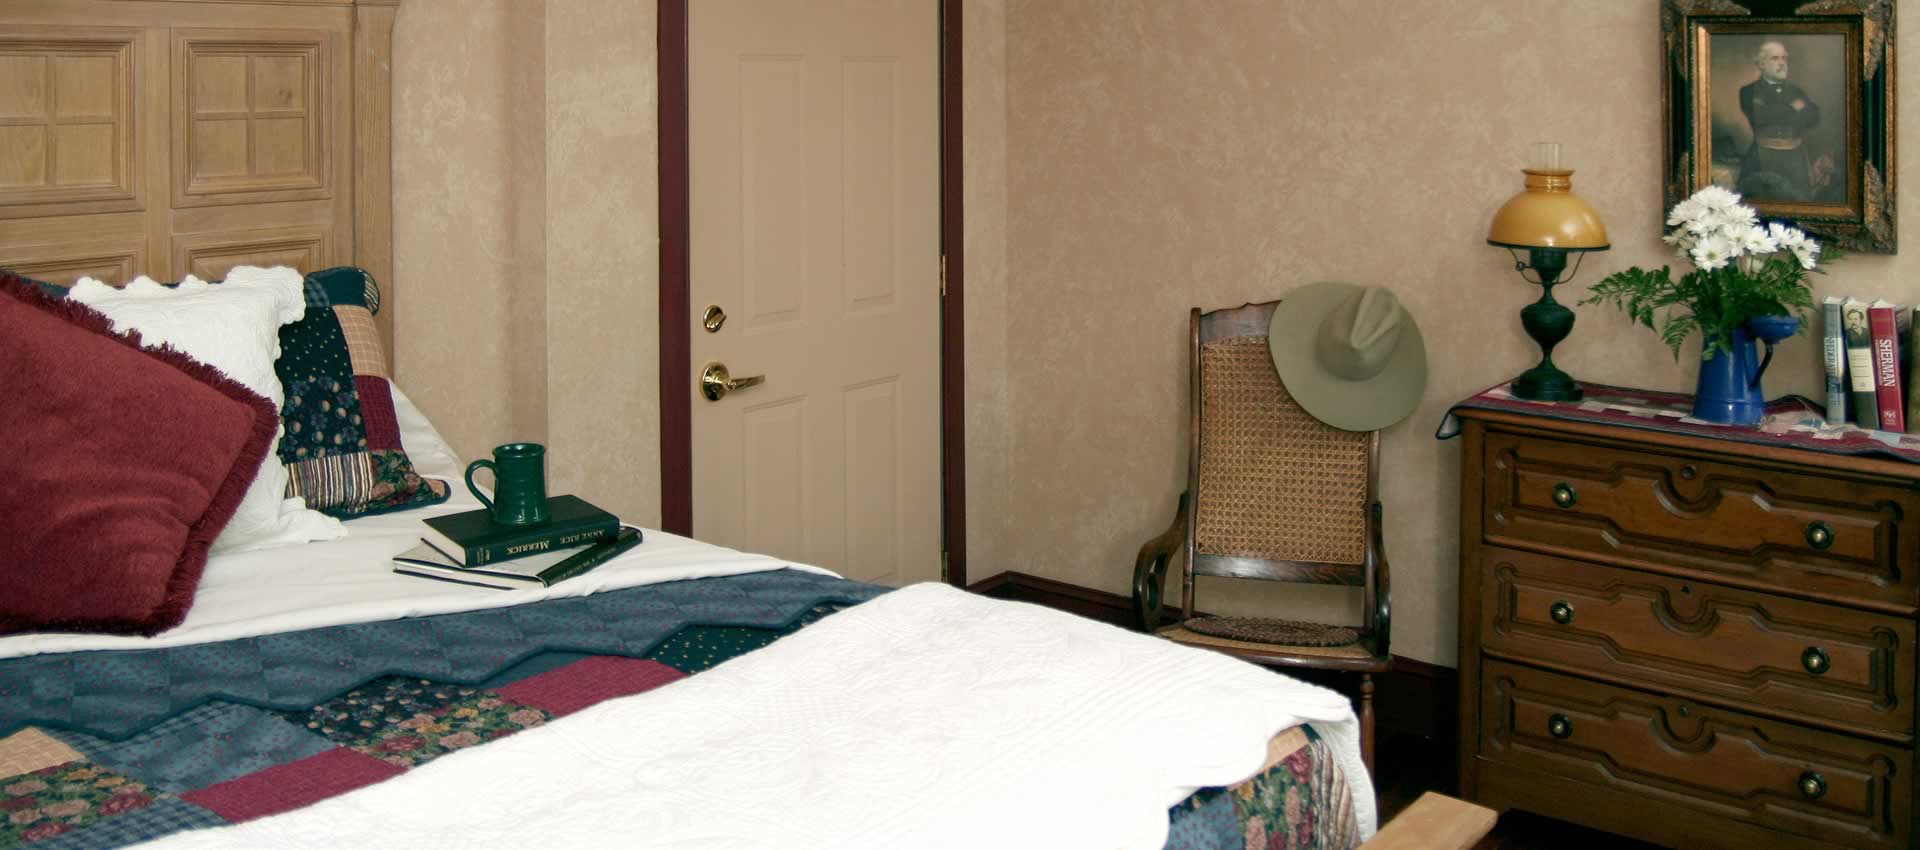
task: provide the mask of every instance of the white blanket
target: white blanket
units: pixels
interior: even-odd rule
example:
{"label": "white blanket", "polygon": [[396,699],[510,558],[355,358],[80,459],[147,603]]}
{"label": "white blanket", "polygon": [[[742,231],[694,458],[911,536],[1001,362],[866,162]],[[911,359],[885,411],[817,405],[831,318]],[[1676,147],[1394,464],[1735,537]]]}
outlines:
{"label": "white blanket", "polygon": [[594,848],[618,846],[691,850],[758,848],[949,848],[1024,847],[1156,850],[1167,839],[1167,808],[1200,787],[1232,784],[1259,771],[1269,737],[1292,725],[1309,722],[1335,747],[1365,836],[1374,830],[1373,794],[1357,753],[1357,725],[1348,702],[1337,694],[1231,659],[1035,606],[992,600],[930,583],[906,588],[832,616],[772,645],[656,691],[611,701],[477,749],[450,754],[400,777],[296,811],[236,826],[178,834],[148,848]]}
{"label": "white blanket", "polygon": [[349,521],[344,539],[211,557],[186,620],[181,625],[154,637],[44,632],[0,637],[0,658],[71,651],[141,649],[210,642],[351,623],[368,622],[517,605],[543,599],[578,596],[653,583],[784,569],[835,575],[824,569],[711,545],[655,530],[644,530],[643,543],[579,577],[549,587],[503,590],[431,580],[392,572],[392,557],[419,544],[423,518],[480,508],[462,484],[456,482],[454,497],[442,505]]}

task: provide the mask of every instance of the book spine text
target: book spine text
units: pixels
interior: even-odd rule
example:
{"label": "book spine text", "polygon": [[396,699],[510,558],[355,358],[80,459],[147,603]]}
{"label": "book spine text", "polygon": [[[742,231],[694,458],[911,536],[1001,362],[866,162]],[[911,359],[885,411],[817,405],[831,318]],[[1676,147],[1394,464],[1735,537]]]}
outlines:
{"label": "book spine text", "polygon": [[1842,302],[1837,298],[1829,297],[1823,306],[1823,362],[1826,378],[1826,420],[1830,423],[1846,422],[1847,406],[1846,348],[1842,328]]}
{"label": "book spine text", "polygon": [[1876,390],[1879,428],[1886,431],[1901,432],[1905,431],[1904,402],[1900,387],[1899,356],[1893,306],[1878,302],[1869,309],[1869,323],[1872,347],[1872,363],[1874,386]]}
{"label": "book spine text", "polygon": [[530,530],[526,536],[482,546],[467,546],[465,564],[471,567],[537,554],[543,552],[594,543],[614,537],[620,528],[616,520],[587,527],[573,527],[564,529],[538,528]]}

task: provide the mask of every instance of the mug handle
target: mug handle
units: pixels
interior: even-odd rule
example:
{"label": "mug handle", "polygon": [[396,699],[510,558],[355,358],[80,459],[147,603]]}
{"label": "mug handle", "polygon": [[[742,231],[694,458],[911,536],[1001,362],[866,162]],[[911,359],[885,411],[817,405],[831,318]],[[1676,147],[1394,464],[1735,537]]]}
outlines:
{"label": "mug handle", "polygon": [[490,512],[493,508],[493,502],[484,495],[479,487],[474,483],[473,476],[478,469],[484,468],[492,472],[498,481],[498,469],[492,461],[485,459],[473,461],[465,470],[465,483],[473,495]]}

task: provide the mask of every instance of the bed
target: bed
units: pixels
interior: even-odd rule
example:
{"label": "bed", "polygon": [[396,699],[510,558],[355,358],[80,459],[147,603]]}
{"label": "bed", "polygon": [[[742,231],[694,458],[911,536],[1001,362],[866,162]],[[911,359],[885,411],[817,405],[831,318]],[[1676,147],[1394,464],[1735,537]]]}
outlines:
{"label": "bed", "polygon": [[[421,517],[476,508],[459,486],[443,502],[347,520],[339,538],[215,555],[206,561],[183,622],[149,636],[40,631],[0,637],[0,847],[644,846],[649,847],[1351,847],[1373,831],[1372,794],[1359,760],[1352,710],[1340,696],[1229,660],[1047,610],[926,584],[898,590],[843,580],[824,569],[729,550],[650,530],[643,545],[586,575],[548,589],[501,592],[394,575],[389,559],[416,542]],[[47,282],[218,279],[250,266],[361,266],[386,288],[370,298],[369,326],[391,346],[391,263],[387,73],[395,0],[46,0],[0,8],[0,133],[11,145],[0,163],[0,264]],[[454,480],[461,461],[396,387],[397,446],[426,480]]]}

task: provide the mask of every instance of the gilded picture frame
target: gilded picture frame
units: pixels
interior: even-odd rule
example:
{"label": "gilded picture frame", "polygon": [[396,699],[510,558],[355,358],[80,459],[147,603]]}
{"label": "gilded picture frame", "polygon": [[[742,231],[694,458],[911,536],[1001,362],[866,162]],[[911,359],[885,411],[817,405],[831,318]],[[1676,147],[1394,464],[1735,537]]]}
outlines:
{"label": "gilded picture frame", "polygon": [[1667,58],[1664,77],[1665,151],[1664,210],[1709,184],[1739,192],[1763,218],[1792,222],[1815,237],[1851,252],[1896,254],[1895,0],[1662,0],[1662,31]]}

